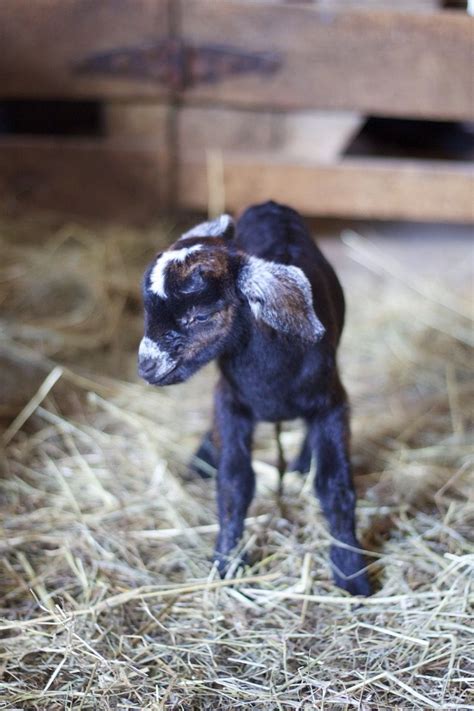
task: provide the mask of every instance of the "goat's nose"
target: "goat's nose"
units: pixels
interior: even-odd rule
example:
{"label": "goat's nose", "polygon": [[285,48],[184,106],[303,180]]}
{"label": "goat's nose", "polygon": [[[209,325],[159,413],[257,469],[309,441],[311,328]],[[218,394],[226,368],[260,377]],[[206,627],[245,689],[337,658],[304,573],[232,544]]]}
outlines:
{"label": "goat's nose", "polygon": [[148,359],[140,359],[138,366],[138,373],[140,377],[145,378],[150,376],[154,372],[156,368],[156,364],[155,360],[147,358]]}

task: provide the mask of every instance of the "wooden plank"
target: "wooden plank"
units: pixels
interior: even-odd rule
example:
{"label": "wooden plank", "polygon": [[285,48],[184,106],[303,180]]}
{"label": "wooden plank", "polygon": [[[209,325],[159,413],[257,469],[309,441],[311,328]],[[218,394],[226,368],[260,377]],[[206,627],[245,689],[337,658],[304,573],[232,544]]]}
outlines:
{"label": "wooden plank", "polygon": [[180,109],[177,119],[179,153],[186,161],[186,156],[191,155],[195,158],[199,154],[201,159],[205,161],[207,153],[216,149],[236,151],[271,150],[277,153],[284,152],[286,158],[296,161],[329,162],[339,155],[360,127],[362,120],[360,116],[352,112],[319,111],[279,112],[185,106]]}
{"label": "wooden plank", "polygon": [[[293,162],[283,154],[278,161],[272,153],[254,151],[248,154],[223,152],[223,183],[226,209],[238,212],[249,204],[272,198],[292,205],[307,215],[454,222],[471,222],[474,218],[474,173],[472,165],[420,161],[363,159],[346,159],[334,165]],[[30,209],[53,210],[76,215],[137,223],[145,223],[156,219],[170,204],[169,185],[170,173],[169,158],[161,145],[151,143],[116,140],[54,140],[2,139],[0,143],[0,205],[8,212]],[[180,165],[177,188],[179,207],[206,211],[209,203],[207,169],[202,157],[193,160],[188,154]]]}
{"label": "wooden plank", "polygon": [[[225,44],[251,52],[271,51],[281,58],[281,68],[273,74],[246,73],[222,78],[214,83],[200,83],[179,95],[184,99],[260,107],[347,109],[366,113],[447,119],[468,119],[474,116],[474,91],[471,74],[473,20],[462,12],[409,10],[393,9],[371,9],[366,2],[361,9],[332,4],[254,3],[227,0],[181,0],[182,38],[192,46]],[[133,47],[143,48],[170,34],[168,3],[177,10],[180,0],[65,0],[3,0],[0,4],[0,96],[8,97],[168,98],[171,92],[154,79],[78,74],[75,68],[82,60],[101,52]]]}
{"label": "wooden plank", "polygon": [[107,102],[103,107],[105,130],[107,137],[127,142],[127,145],[140,143],[145,145],[152,143],[163,149],[169,150],[170,136],[170,122],[174,115],[168,105],[162,105],[154,103],[135,103]]}
{"label": "wooden plank", "polygon": [[[334,10],[335,8],[339,10],[347,10],[348,8],[369,9],[388,9],[393,10],[395,4],[393,0],[316,0],[318,7],[324,9]],[[438,10],[443,7],[443,0],[397,0],[395,9],[400,10],[414,12],[424,12]],[[308,2],[314,2],[314,0],[305,0]]]}
{"label": "wooden plank", "polygon": [[190,155],[204,162],[209,151],[221,150],[242,151],[267,151],[284,152],[286,158],[296,161],[329,162],[339,155],[361,126],[362,117],[351,112],[318,111],[280,112],[185,106],[176,111],[170,110],[165,106],[152,103],[130,103],[108,102],[104,107],[106,134],[110,137],[126,141],[127,145],[146,144],[159,139],[173,150],[172,142],[176,143],[176,154],[185,158]]}
{"label": "wooden plank", "polygon": [[147,222],[156,219],[162,209],[169,204],[169,168],[166,152],[161,145],[150,143],[145,144],[127,143],[121,140],[104,141],[97,139],[65,140],[18,138],[20,139],[0,139],[0,203],[4,211],[16,213],[29,209],[48,210],[87,217],[102,218],[131,223]]}
{"label": "wooden plank", "polygon": [[[360,124],[360,117],[350,112],[299,112],[277,113],[262,111],[193,107],[185,107],[180,110],[178,135],[180,166],[177,193],[184,207],[207,209],[209,185],[215,185],[224,170],[224,190],[227,207],[238,210],[254,200],[277,199],[290,202],[309,215],[339,215],[367,217],[464,221],[472,216],[474,193],[472,178],[472,165],[414,160],[337,159]],[[210,156],[215,164],[206,164]],[[219,174],[208,176],[216,168]],[[453,186],[448,183],[453,176]]]}
{"label": "wooden plank", "polygon": [[0,7],[0,92],[1,98],[42,97],[50,98],[73,97],[96,98],[134,96],[165,98],[169,93],[165,87],[145,79],[109,77],[79,74],[75,69],[78,63],[93,54],[130,46],[145,46],[150,42],[168,35],[168,4],[167,0],[60,0],[2,0]]}
{"label": "wooden plank", "polygon": [[205,160],[206,151],[210,149],[221,149],[237,151],[270,150],[278,146],[278,141],[275,135],[279,121],[279,116],[268,110],[258,111],[244,111],[231,108],[192,107],[186,106],[181,107],[177,117],[178,143],[182,156],[199,153],[201,160]]}
{"label": "wooden plank", "polygon": [[[474,218],[474,172],[472,164],[380,159],[346,159],[334,165],[326,165],[293,163],[264,153],[245,156],[229,152],[223,154],[223,188],[226,209],[238,212],[251,203],[272,199],[289,204],[307,215],[316,216],[414,220],[419,221],[472,222]],[[205,166],[199,161],[188,160],[180,166],[178,195],[182,207],[206,211],[209,200]]]}
{"label": "wooden plank", "polygon": [[211,84],[200,84],[184,92],[184,99],[257,107],[348,109],[370,114],[427,118],[468,120],[474,116],[474,85],[472,81],[473,19],[461,12],[407,12],[348,8],[345,12],[309,5],[303,5],[205,0],[186,0],[182,5],[182,34],[191,44],[226,43],[247,51],[273,52],[280,59],[281,68],[272,74],[256,73],[229,76]]}
{"label": "wooden plank", "polygon": [[[306,214],[386,219],[437,220],[464,222],[473,219],[474,183],[472,164],[425,161],[335,158],[356,125],[357,116],[327,112],[300,112],[280,113],[186,107],[176,115],[176,110],[153,104],[129,104],[113,103],[104,106],[108,138],[85,139],[14,137],[0,139],[0,204],[7,209],[38,208],[132,222],[148,222],[177,201],[180,207],[206,210],[209,203],[208,186],[222,182],[223,188],[213,203],[238,211],[250,203],[271,198],[290,203]],[[215,171],[208,180],[208,170]]]}

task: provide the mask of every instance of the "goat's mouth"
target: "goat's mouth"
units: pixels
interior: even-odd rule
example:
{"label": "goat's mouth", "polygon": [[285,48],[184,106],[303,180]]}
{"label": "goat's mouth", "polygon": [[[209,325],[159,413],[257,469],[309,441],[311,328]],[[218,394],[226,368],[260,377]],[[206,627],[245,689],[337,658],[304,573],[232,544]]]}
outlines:
{"label": "goat's mouth", "polygon": [[181,363],[177,363],[168,370],[163,373],[160,373],[146,378],[146,380],[150,385],[161,386],[175,384],[176,382],[180,382],[180,378],[175,376],[178,374],[176,373]]}
{"label": "goat's mouth", "polygon": [[157,367],[153,367],[150,363],[147,368],[139,365],[138,372],[139,376],[149,384],[152,385],[157,385],[168,384],[168,379],[178,367],[180,363],[175,363],[165,371],[160,371]]}

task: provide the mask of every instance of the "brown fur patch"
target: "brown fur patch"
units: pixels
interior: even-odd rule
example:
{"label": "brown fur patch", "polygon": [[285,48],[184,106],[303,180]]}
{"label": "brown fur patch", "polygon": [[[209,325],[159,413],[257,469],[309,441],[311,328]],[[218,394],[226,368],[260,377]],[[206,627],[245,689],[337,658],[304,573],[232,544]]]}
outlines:
{"label": "brown fur patch", "polygon": [[212,344],[218,339],[221,340],[230,332],[235,314],[235,306],[231,304],[218,311],[205,326],[197,329],[190,337],[186,347],[186,361],[192,361],[203,350]]}
{"label": "brown fur patch", "polygon": [[[198,268],[202,269],[204,278],[208,277],[220,280],[224,279],[228,272],[228,260],[227,255],[224,249],[214,248],[214,240],[213,247],[208,247],[205,243],[202,250],[190,253],[189,257],[184,261],[178,261],[170,262],[167,268],[167,272],[178,285],[185,282],[186,279],[190,277],[193,271]],[[200,243],[200,240],[191,239],[189,240],[184,240],[187,248]],[[222,240],[215,240],[215,242],[222,242]]]}

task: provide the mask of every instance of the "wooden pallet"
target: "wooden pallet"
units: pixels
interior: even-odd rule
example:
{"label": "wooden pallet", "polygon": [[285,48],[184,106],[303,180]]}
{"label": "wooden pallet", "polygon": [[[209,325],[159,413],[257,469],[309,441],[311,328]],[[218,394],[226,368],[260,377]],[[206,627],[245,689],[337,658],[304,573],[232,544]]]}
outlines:
{"label": "wooden pallet", "polygon": [[0,201],[9,208],[30,206],[137,221],[155,217],[166,207],[239,210],[252,201],[272,198],[289,202],[307,214],[316,215],[465,222],[473,219],[474,167],[468,162],[344,156],[344,150],[366,115],[464,121],[474,119],[474,86],[472,80],[473,19],[463,12],[439,10],[433,0],[405,0],[392,10],[385,2],[329,3],[248,2],[224,0],[102,0],[98,3],[76,0],[4,0],[0,6],[0,99],[38,98],[97,99],[104,105],[105,136],[78,138],[7,136],[0,137]]}

